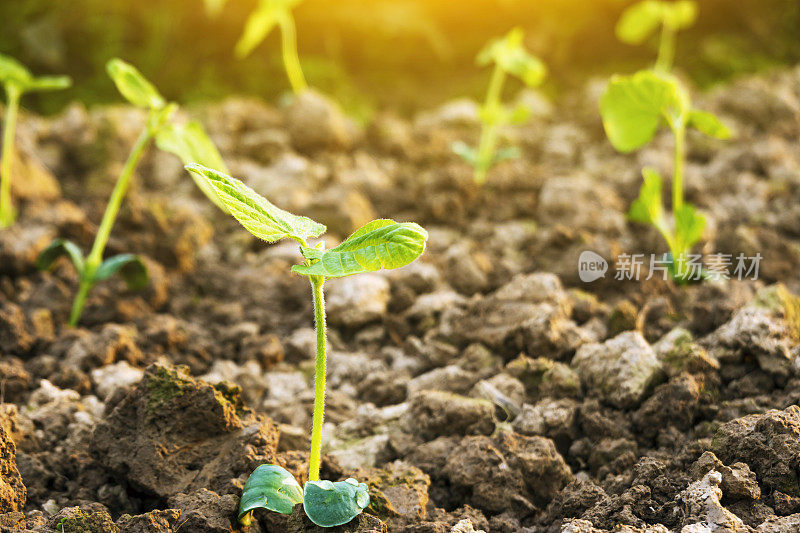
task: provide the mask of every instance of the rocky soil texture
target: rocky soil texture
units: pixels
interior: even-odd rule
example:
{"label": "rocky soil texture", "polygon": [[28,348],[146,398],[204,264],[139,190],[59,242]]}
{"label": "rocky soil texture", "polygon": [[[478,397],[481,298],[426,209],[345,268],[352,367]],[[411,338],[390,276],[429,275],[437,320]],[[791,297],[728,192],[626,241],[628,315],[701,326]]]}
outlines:
{"label": "rocky soil texture", "polygon": [[[470,170],[448,148],[454,139],[474,140],[478,131],[476,104],[455,101],[408,121],[386,113],[361,129],[323,98],[310,92],[283,109],[236,98],[192,110],[216,140],[233,173],[280,206],[322,221],[339,239],[375,216],[417,221],[431,232],[423,259],[401,270],[330,281],[327,286],[331,346],[323,476],[333,480],[354,477],[370,484],[371,506],[357,520],[334,531],[596,533],[605,532],[797,532],[800,526],[800,327],[778,285],[800,292],[800,68],[742,80],[697,98],[735,130],[736,139],[724,142],[691,135],[686,181],[688,198],[710,219],[703,251],[763,256],[758,279],[676,287],[662,280],[616,281],[612,265],[618,254],[663,252],[658,234],[627,221],[624,212],[638,191],[642,165],[670,171],[671,149],[668,135],[633,156],[618,155],[605,140],[596,107],[599,81],[553,105],[531,91],[517,97],[534,111],[530,123],[504,132],[523,148],[524,158],[498,165],[482,190],[472,184]],[[145,117],[128,107],[87,110],[76,104],[54,119],[22,116],[16,194],[22,203],[20,222],[0,237],[0,532],[231,532],[243,482],[263,462],[279,463],[304,481],[311,413],[314,334],[307,280],[288,274],[297,246],[259,244],[199,195],[177,159],[152,149],[146,156],[112,235],[109,252],[136,252],[145,256],[153,280],[143,292],[129,292],[115,279],[101,284],[91,296],[80,329],[64,327],[77,279],[68,262],[44,274],[34,268],[35,255],[57,235],[89,247],[109,190]],[[317,532],[298,507],[291,516],[257,512],[251,532]],[[578,279],[577,257],[590,249],[612,263],[605,278],[586,284]]]}

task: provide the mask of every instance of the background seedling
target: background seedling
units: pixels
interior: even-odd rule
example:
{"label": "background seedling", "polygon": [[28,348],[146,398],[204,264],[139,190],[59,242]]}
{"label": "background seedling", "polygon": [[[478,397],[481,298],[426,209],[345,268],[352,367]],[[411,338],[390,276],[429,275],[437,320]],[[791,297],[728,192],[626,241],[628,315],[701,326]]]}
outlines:
{"label": "background seedling", "polygon": [[325,396],[326,364],[326,318],[324,305],[323,284],[326,279],[379,270],[398,268],[410,263],[423,253],[428,233],[416,223],[398,223],[392,220],[381,219],[368,222],[335,248],[325,251],[323,243],[310,247],[307,240],[324,234],[326,227],[308,218],[295,215],[280,209],[238,180],[218,171],[195,164],[186,166],[188,170],[206,179],[233,216],[252,234],[268,242],[289,238],[298,242],[305,264],[292,266],[293,272],[309,277],[313,295],[316,333],[315,394],[309,467],[309,480],[302,490],[289,472],[275,465],[262,465],[255,470],[245,485],[240,504],[239,519],[245,526],[250,523],[253,509],[262,507],[289,515],[293,506],[301,501],[309,518],[320,526],[329,527],[349,522],[369,504],[368,486],[353,479],[335,483],[319,479]]}
{"label": "background seedling", "polygon": [[285,70],[294,93],[298,94],[308,87],[300,64],[297,46],[296,26],[291,10],[303,0],[259,0],[258,4],[247,20],[243,34],[236,46],[236,53],[238,57],[243,58],[250,54],[255,47],[262,42],[275,26],[279,27],[281,33],[282,55]]}
{"label": "background seedling", "polygon": [[687,28],[693,24],[697,15],[697,3],[693,0],[679,0],[675,1],[659,0],[644,0],[631,6],[624,11],[616,27],[616,35],[623,42],[630,44],[640,44],[655,32],[660,24],[661,32],[659,40],[658,54],[654,69],[661,72],[667,72],[671,70],[675,53],[675,36],[677,31]]}
{"label": "background seedling", "polygon": [[71,85],[71,79],[66,76],[52,76],[34,77],[26,67],[11,57],[0,54],[0,82],[3,86],[6,94],[6,108],[2,144],[2,153],[0,157],[0,228],[4,228],[12,225],[16,217],[15,211],[11,198],[11,174],[14,155],[14,140],[16,123],[20,100],[23,93],[64,89]]}
{"label": "background seedling", "polygon": [[[38,269],[47,269],[61,256],[69,257],[79,275],[79,287],[73,305],[69,320],[70,325],[76,325],[80,318],[88,295],[95,283],[119,273],[131,289],[139,289],[145,287],[148,278],[145,266],[139,257],[127,253],[114,256],[103,260],[103,255],[114,223],[134,172],[150,141],[155,138],[158,147],[180,157],[185,164],[198,161],[215,168],[225,169],[221,156],[198,122],[179,124],[170,121],[178,105],[166,101],[149,81],[145,79],[137,69],[119,59],[113,59],[107,63],[107,71],[122,95],[133,105],[148,110],[146,125],[135,143],[112,192],[89,255],[85,259],[78,245],[63,239],[56,239],[40,255],[37,260]],[[224,205],[205,180],[195,179],[196,183],[209,199],[226,212]]]}
{"label": "background seedling", "polygon": [[485,102],[480,111],[482,127],[478,148],[475,149],[462,142],[455,142],[452,147],[453,151],[471,165],[475,169],[474,176],[476,183],[481,184],[486,181],[486,174],[491,167],[504,160],[519,157],[519,148],[509,147],[497,150],[499,128],[505,125],[525,123],[529,115],[528,109],[522,105],[510,110],[505,108],[501,101],[503,85],[508,74],[519,78],[527,85],[532,87],[540,85],[546,75],[546,68],[543,62],[526,51],[523,45],[524,36],[521,29],[515,28],[504,37],[490,42],[477,56],[477,65],[484,66],[495,64]]}
{"label": "background seedling", "polygon": [[683,171],[685,156],[685,140],[687,127],[693,127],[708,135],[721,139],[730,138],[730,132],[713,114],[691,108],[689,96],[674,76],[647,70],[639,72],[631,76],[614,76],[601,97],[600,109],[606,134],[614,147],[622,153],[632,152],[650,142],[661,127],[666,124],[674,135],[674,154],[672,188],[672,204],[673,220],[669,220],[662,205],[663,180],[656,170],[647,167],[643,171],[644,182],[639,195],[630,208],[629,216],[632,220],[654,226],[666,240],[670,249],[674,280],[686,281],[686,259],[693,245],[701,238],[706,220],[692,205],[684,202]]}

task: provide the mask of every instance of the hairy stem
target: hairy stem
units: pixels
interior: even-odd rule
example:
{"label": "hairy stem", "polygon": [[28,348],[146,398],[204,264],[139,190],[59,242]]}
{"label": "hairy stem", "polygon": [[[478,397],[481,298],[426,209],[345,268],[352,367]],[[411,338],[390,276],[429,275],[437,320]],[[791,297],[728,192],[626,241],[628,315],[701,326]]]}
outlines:
{"label": "hairy stem", "polygon": [[315,393],[314,402],[311,443],[310,448],[309,481],[319,480],[319,475],[321,459],[322,429],[324,415],[326,379],[326,324],[323,288],[324,278],[320,276],[310,276],[314,301],[315,323],[317,338],[316,351]]}
{"label": "hairy stem", "polygon": [[284,64],[290,84],[294,93],[298,94],[307,89],[307,84],[301,68],[298,54],[295,23],[293,18],[290,12],[286,11],[279,16],[279,23],[281,31],[282,47],[282,55]]}
{"label": "hairy stem", "polygon": [[21,92],[18,88],[9,83],[6,87],[7,97],[7,104],[2,143],[2,153],[0,161],[0,228],[8,227],[13,224],[15,217],[14,208],[11,199],[11,173],[13,157],[15,130]]}
{"label": "hairy stem", "polygon": [[475,173],[475,179],[476,183],[481,184],[486,181],[486,175],[491,165],[494,155],[497,142],[498,130],[499,125],[496,120],[497,112],[501,105],[501,97],[502,89],[505,78],[505,72],[501,69],[499,65],[495,65],[484,106],[484,110],[492,117],[492,122],[483,126],[479,143]]}
{"label": "hairy stem", "polygon": [[669,72],[672,68],[675,52],[675,31],[669,24],[663,23],[662,28],[657,59],[654,68],[656,71],[663,72]]}

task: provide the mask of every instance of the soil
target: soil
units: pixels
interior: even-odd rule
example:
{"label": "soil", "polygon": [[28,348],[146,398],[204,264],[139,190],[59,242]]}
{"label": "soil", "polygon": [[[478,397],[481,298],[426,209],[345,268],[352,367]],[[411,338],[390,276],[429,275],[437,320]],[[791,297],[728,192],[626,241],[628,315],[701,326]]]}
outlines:
{"label": "soil", "polygon": [[[235,175],[282,207],[326,223],[332,244],[375,216],[420,222],[431,233],[425,256],[403,269],[327,282],[330,348],[323,477],[334,480],[356,477],[370,485],[371,503],[365,514],[333,531],[597,533],[602,532],[796,532],[800,528],[800,326],[778,284],[797,294],[800,287],[800,67],[745,79],[695,97],[698,107],[717,112],[737,135],[725,143],[690,134],[686,197],[709,217],[701,251],[762,256],[758,278],[678,286],[660,279],[614,280],[618,255],[665,251],[656,232],[626,220],[624,211],[636,195],[645,164],[670,174],[671,144],[667,134],[634,155],[619,155],[606,142],[595,107],[600,81],[553,104],[526,90],[515,98],[533,109],[532,121],[503,133],[522,148],[523,158],[496,166],[484,188],[473,185],[470,169],[448,149],[454,139],[477,139],[477,105],[459,100],[408,120],[386,113],[360,129],[323,97],[310,92],[283,109],[236,97],[190,110],[208,129]],[[110,188],[145,117],[129,107],[85,109],[76,103],[54,119],[23,114],[19,128],[18,224],[0,233],[0,462],[0,531],[73,532],[225,532],[237,529],[235,516],[242,485],[253,468],[265,462],[281,464],[303,482],[307,476],[308,442],[313,394],[313,321],[308,281],[289,272],[299,256],[295,245],[258,243],[201,196],[177,160],[152,148],[143,160],[107,250],[142,254],[152,275],[147,290],[132,293],[116,278],[96,286],[79,329],[64,326],[78,278],[66,260],[47,273],[34,269],[36,254],[57,235],[89,248]],[[257,511],[251,532],[317,531],[298,506],[291,517]],[[586,284],[578,276],[578,256],[589,249],[611,263],[605,277]]]}

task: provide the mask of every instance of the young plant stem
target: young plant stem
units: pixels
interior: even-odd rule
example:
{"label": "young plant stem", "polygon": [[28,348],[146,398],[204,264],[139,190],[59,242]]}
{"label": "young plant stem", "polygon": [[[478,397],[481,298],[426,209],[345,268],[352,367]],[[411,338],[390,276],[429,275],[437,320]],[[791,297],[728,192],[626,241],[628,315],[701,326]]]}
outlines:
{"label": "young plant stem", "polygon": [[671,70],[674,59],[675,49],[675,31],[668,23],[663,23],[662,28],[657,59],[654,68],[654,70],[661,72],[668,72]]}
{"label": "young plant stem", "polygon": [[80,319],[81,314],[90,290],[91,290],[93,283],[90,279],[81,279],[79,286],[78,291],[74,300],[69,319],[69,325],[75,327]]}
{"label": "young plant stem", "polygon": [[672,195],[672,209],[674,213],[681,209],[683,202],[683,172],[685,152],[685,127],[682,124],[674,129],[674,135],[675,139],[674,146],[674,159],[673,172]]}
{"label": "young plant stem", "polygon": [[132,176],[147,146],[153,135],[153,130],[148,126],[143,129],[136,142],[126,162],[110,197],[102,220],[89,255],[87,256],[78,292],[73,304],[69,324],[75,327],[80,319],[87,296],[93,285],[95,272],[102,262],[104,252],[114,223],[119,211],[123,199],[129,187]]}
{"label": "young plant stem", "polygon": [[324,277],[320,276],[310,276],[314,301],[315,323],[317,337],[316,348],[316,354],[315,391],[310,451],[309,474],[309,481],[315,481],[319,480],[321,457],[322,431],[325,403],[326,375],[326,324],[323,289]]}
{"label": "young plant stem", "polygon": [[[674,147],[673,182],[672,183],[672,202],[673,220],[677,216],[677,212],[682,208],[684,199],[683,188],[683,175],[685,151],[685,142],[686,128],[682,123],[673,129],[675,138]],[[685,273],[686,254],[689,250],[673,250],[673,257],[674,269],[678,278],[682,278]]]}
{"label": "young plant stem", "polygon": [[284,64],[290,84],[294,93],[298,94],[307,89],[307,84],[301,68],[298,54],[295,23],[293,18],[290,12],[286,11],[279,14],[278,21],[281,30],[282,48],[282,56]]}
{"label": "young plant stem", "polygon": [[488,116],[492,117],[492,122],[485,125],[481,132],[477,157],[477,163],[474,176],[476,183],[483,184],[486,180],[486,175],[491,165],[494,154],[497,141],[498,126],[496,118],[499,109],[501,105],[501,95],[505,77],[505,73],[499,65],[495,65],[488,90],[484,108]]}
{"label": "young plant stem", "polygon": [[13,160],[15,129],[21,93],[19,89],[10,83],[6,88],[8,98],[3,132],[2,147],[2,153],[0,163],[0,228],[10,227],[13,223],[15,218],[14,208],[11,199],[11,172]]}

